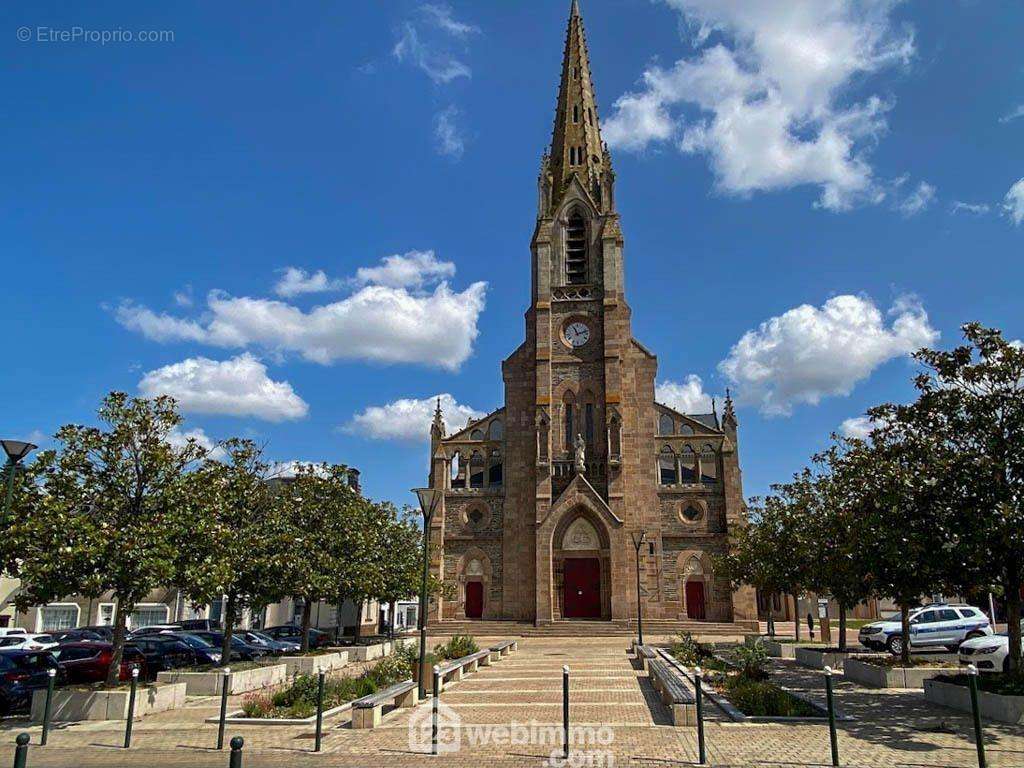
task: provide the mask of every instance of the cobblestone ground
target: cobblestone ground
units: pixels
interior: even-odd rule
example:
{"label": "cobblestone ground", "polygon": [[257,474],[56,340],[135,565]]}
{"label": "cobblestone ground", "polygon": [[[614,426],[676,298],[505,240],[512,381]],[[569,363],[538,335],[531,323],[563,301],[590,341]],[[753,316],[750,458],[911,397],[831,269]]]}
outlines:
{"label": "cobblestone ground", "polygon": [[[442,741],[458,740],[460,751],[432,759],[419,744],[410,745],[410,720],[424,721],[429,705],[387,714],[382,728],[353,731],[346,715],[326,723],[323,754],[314,754],[311,727],[229,727],[227,736],[241,735],[246,739],[244,766],[450,766],[543,766],[558,748],[561,720],[561,667],[567,663],[571,670],[571,714],[573,727],[593,727],[590,736],[610,743],[582,745],[570,765],[661,767],[697,763],[696,733],[693,728],[673,728],[667,711],[625,651],[626,638],[526,638],[519,641],[519,652],[449,688],[443,695]],[[977,764],[969,716],[932,706],[916,691],[873,691],[837,679],[837,705],[856,720],[839,724],[841,761],[844,766],[970,767]],[[183,709],[144,718],[135,724],[132,751],[122,751],[123,723],[103,722],[61,725],[51,733],[48,747],[32,746],[28,767],[87,768],[94,766],[228,766],[227,752],[215,752],[216,726],[202,721],[217,714],[218,702],[213,698],[195,698]],[[734,724],[709,706],[707,730],[708,758],[714,766],[783,765],[829,765],[828,727],[820,724]],[[986,723],[986,741],[990,766],[1024,766],[1024,728]],[[774,666],[782,684],[823,698],[822,675],[779,661]],[[507,726],[519,724],[521,737],[531,725],[546,743],[519,743],[520,739],[481,743],[481,726]],[[14,735],[24,730],[38,743],[39,727],[8,719],[0,727],[0,766],[10,765]],[[458,730],[446,728],[450,711],[460,724]]]}

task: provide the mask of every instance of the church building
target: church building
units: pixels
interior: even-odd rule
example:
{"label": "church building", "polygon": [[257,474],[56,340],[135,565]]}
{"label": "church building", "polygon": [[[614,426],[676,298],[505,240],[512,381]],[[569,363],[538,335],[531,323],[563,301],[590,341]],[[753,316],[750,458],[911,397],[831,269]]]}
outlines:
{"label": "church building", "polygon": [[638,553],[644,619],[725,622],[757,620],[754,590],[733,591],[728,581],[715,573],[714,556],[727,550],[730,530],[747,522],[738,457],[738,424],[731,399],[726,398],[722,413],[685,414],[654,400],[658,357],[633,336],[625,286],[624,239],[617,211],[613,160],[602,138],[585,34],[577,0],[572,2],[551,145],[542,160],[538,186],[536,227],[532,239],[532,287],[523,343],[502,364],[505,406],[449,434],[439,407],[431,428],[430,486],[445,491],[431,524],[432,572],[448,586],[428,621],[506,619],[544,624],[575,619],[602,620],[625,624],[637,616]]}

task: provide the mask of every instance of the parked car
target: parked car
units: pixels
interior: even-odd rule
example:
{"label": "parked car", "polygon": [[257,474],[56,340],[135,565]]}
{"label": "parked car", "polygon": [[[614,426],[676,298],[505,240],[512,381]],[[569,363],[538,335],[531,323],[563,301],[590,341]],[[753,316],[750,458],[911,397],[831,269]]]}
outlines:
{"label": "parked car", "polygon": [[91,626],[78,627],[76,631],[87,631],[92,632],[100,636],[104,640],[111,643],[113,640],[114,627],[109,625],[93,625]]}
{"label": "parked car", "polygon": [[200,637],[193,633],[184,632],[179,632],[167,633],[165,636],[175,637],[190,646],[196,655],[196,663],[202,665],[211,665],[220,664],[222,657],[221,646],[215,646],[204,638]]}
{"label": "parked car", "polygon": [[[102,641],[82,641],[63,644],[52,651],[59,665],[65,671],[69,683],[91,683],[104,682],[107,678],[113,655],[113,644]],[[140,668],[140,679],[147,679],[146,661],[141,652],[127,644],[122,655],[119,678],[123,682],[131,679],[131,670],[133,666]]]}
{"label": "parked car", "polygon": [[158,672],[197,665],[196,654],[190,646],[179,639],[173,637],[158,635],[148,635],[132,639],[125,647],[135,649],[145,657],[147,679],[155,679]]}
{"label": "parked car", "polygon": [[205,619],[193,619],[179,622],[182,630],[190,632],[195,631],[221,631],[222,627],[221,622],[217,620]]}
{"label": "parked car", "polygon": [[[252,661],[268,655],[268,650],[258,646],[251,645],[236,634],[232,634],[232,643],[231,661]],[[224,635],[220,632],[209,632],[202,631],[191,633],[218,648],[222,648]]]}
{"label": "parked car", "polygon": [[275,639],[269,635],[257,630],[238,630],[238,635],[247,642],[253,645],[264,648],[271,654],[276,655],[282,655],[288,653],[293,653],[299,651],[300,647],[298,643],[291,642]]}
{"label": "parked car", "polygon": [[[977,637],[966,641],[959,647],[959,661],[962,666],[973,664],[982,672],[1009,672],[1009,638],[1007,633],[1001,633],[990,636]],[[1024,619],[1021,623],[1022,632],[1024,632]],[[1022,651],[1024,651],[1024,640],[1022,640]]]}
{"label": "parked car", "polygon": [[1,650],[0,655],[0,715],[6,715],[29,707],[33,690],[44,688],[48,685],[50,668],[56,670],[56,684],[66,683],[66,674],[60,668],[54,656],[49,651]]}
{"label": "parked car", "polygon": [[129,636],[131,638],[164,633],[182,631],[182,627],[177,624],[160,624],[156,625],[152,625],[140,628],[131,632]]}
{"label": "parked car", "polygon": [[[301,638],[302,634],[301,627],[294,625],[282,625],[265,629],[262,631],[277,640],[294,643],[301,645]],[[309,648],[321,648],[326,647],[332,644],[333,638],[329,634],[310,627],[309,634]]]}
{"label": "parked car", "polygon": [[[980,609],[967,605],[936,604],[923,606],[910,612],[910,638],[911,650],[932,650],[943,647],[955,653],[963,641],[993,634],[989,619]],[[894,655],[902,654],[903,637],[900,614],[894,613],[877,622],[866,625],[859,631],[859,642],[866,647],[876,650],[887,650]]]}
{"label": "parked car", "polygon": [[13,634],[27,634],[28,632],[26,629],[17,627],[5,627],[0,629],[0,637],[2,637]]}
{"label": "parked car", "polygon": [[29,634],[13,634],[0,638],[0,650],[24,650],[33,651],[48,650],[57,646],[57,643],[51,634],[41,634],[31,633]]}
{"label": "parked car", "polygon": [[100,634],[91,630],[79,628],[75,629],[52,633],[54,640],[61,645],[86,641],[95,642],[109,642]]}

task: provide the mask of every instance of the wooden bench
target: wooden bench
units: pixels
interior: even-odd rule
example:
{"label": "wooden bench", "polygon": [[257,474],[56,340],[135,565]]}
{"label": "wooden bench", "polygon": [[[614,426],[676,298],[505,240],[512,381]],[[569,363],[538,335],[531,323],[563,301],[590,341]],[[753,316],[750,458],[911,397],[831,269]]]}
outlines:
{"label": "wooden bench", "polygon": [[411,680],[407,680],[393,685],[374,694],[352,701],[352,729],[371,729],[380,725],[383,715],[383,710],[386,705],[392,705],[396,707],[414,707],[418,702],[417,683]]}
{"label": "wooden bench", "polygon": [[517,640],[511,639],[513,640],[506,640],[490,647],[491,657],[491,661],[495,661],[510,654],[512,652],[517,651]]}
{"label": "wooden bench", "polygon": [[438,665],[439,677],[439,692],[443,691],[446,684],[460,681],[465,674],[476,672],[480,663],[486,666],[491,664],[491,651],[486,649],[457,659]]}
{"label": "wooden bench", "polygon": [[681,675],[671,664],[655,655],[646,661],[649,677],[653,686],[660,696],[664,704],[669,707],[672,713],[673,725],[678,726],[696,726],[696,705],[694,695],[684,681]]}
{"label": "wooden bench", "polygon": [[638,645],[635,652],[637,657],[640,661],[644,671],[648,670],[650,661],[657,658],[658,655],[654,647],[647,645]]}

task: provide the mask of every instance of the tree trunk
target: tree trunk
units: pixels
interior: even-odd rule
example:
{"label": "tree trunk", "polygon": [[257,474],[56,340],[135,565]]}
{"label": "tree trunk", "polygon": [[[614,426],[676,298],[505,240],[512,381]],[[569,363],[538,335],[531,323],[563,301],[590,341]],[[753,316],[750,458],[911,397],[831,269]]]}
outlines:
{"label": "tree trunk", "polygon": [[901,656],[902,663],[906,666],[910,666],[910,617],[909,619],[910,610],[909,606],[905,604],[900,604],[901,618],[901,630],[903,642],[903,646]]}
{"label": "tree trunk", "polygon": [[841,652],[845,652],[847,648],[847,640],[846,636],[847,626],[847,610],[846,605],[840,602],[839,605],[839,624],[838,628],[839,638],[838,646]]}
{"label": "tree trunk", "polygon": [[796,641],[799,642],[800,638],[800,626],[799,603],[799,599],[797,594],[793,592],[794,622],[794,636]]}
{"label": "tree trunk", "polygon": [[309,652],[309,640],[311,620],[312,601],[307,598],[304,601],[301,624],[301,644],[300,649],[303,654]]}
{"label": "tree trunk", "polygon": [[393,640],[395,635],[395,627],[397,619],[396,611],[397,609],[397,600],[391,600],[389,604],[389,638]]}
{"label": "tree trunk", "polygon": [[1020,575],[1011,572],[1004,586],[1008,627],[1007,632],[1009,640],[1009,670],[1012,675],[1021,672],[1024,668],[1022,664],[1021,629],[1021,590],[1022,586]]}
{"label": "tree trunk", "polygon": [[106,682],[106,687],[115,687],[119,684],[121,664],[126,635],[127,619],[135,606],[115,594],[115,619],[112,643],[113,647],[110,666],[108,670]]}
{"label": "tree trunk", "polygon": [[358,644],[361,637],[362,627],[362,617],[364,602],[365,601],[361,599],[355,602],[356,615],[354,633],[354,644]]}
{"label": "tree trunk", "polygon": [[237,608],[237,598],[236,593],[232,592],[228,594],[224,612],[222,650],[220,666],[224,667],[229,665],[231,657],[232,641]]}

